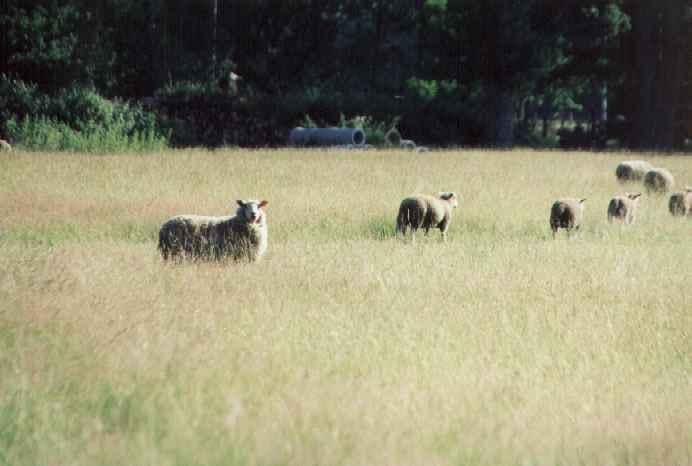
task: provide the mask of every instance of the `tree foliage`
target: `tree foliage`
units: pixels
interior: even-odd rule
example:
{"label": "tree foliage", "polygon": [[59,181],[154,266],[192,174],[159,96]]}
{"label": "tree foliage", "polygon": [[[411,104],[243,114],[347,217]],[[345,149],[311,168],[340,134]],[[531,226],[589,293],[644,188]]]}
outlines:
{"label": "tree foliage", "polygon": [[[512,144],[515,138],[525,142],[521,131],[533,131],[537,120],[549,121],[561,111],[587,111],[592,127],[600,129],[596,110],[606,103],[641,130],[646,113],[675,96],[658,97],[658,83],[641,63],[651,67],[656,54],[667,57],[662,69],[671,76],[680,71],[672,65],[685,50],[682,44],[672,39],[691,25],[687,13],[692,6],[688,0],[653,3],[639,0],[402,0],[387,2],[376,0],[300,0],[288,2],[280,0],[6,0],[0,19],[2,39],[0,74],[49,96],[60,95],[62,89],[79,86],[96,90],[104,96],[137,99],[158,95],[160,117],[185,119],[181,90],[187,87],[196,122],[214,120],[214,114],[203,115],[205,102],[215,102],[214,110],[241,126],[250,110],[267,125],[278,125],[277,134],[302,120],[306,114],[325,122],[345,116],[367,115],[379,121],[397,121],[406,134],[432,144]],[[247,143],[252,137],[250,128],[223,128],[224,121],[204,124],[219,134],[189,139],[190,144]],[[214,83],[232,71],[243,77],[238,96],[218,96]],[[642,137],[623,137],[623,143],[649,145],[676,123],[668,120],[644,141]],[[623,96],[639,90],[639,105],[628,104]],[[662,31],[649,47],[644,40],[656,31]],[[28,98],[24,91],[14,101]],[[210,133],[200,126],[194,132]],[[246,134],[236,141],[232,134]]]}

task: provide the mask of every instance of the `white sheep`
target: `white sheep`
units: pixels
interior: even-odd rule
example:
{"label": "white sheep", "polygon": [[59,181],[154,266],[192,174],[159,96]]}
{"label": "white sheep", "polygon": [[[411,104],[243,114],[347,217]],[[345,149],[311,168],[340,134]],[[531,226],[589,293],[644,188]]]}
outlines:
{"label": "white sheep", "polygon": [[431,228],[439,228],[441,232],[443,241],[446,241],[447,233],[452,217],[452,210],[458,206],[458,200],[457,195],[453,192],[440,192],[437,197],[430,195],[419,194],[403,199],[400,205],[397,221],[396,232],[405,235],[407,228],[410,228],[413,240],[415,241],[415,232],[420,228],[425,229],[426,236]]}
{"label": "white sheep", "polygon": [[630,161],[622,161],[616,168],[616,178],[622,183],[634,181],[641,181],[647,172],[653,168],[651,164],[647,162],[639,160],[634,160]]}
{"label": "white sheep", "polygon": [[686,187],[685,191],[673,193],[670,197],[669,202],[669,210],[672,216],[692,216],[692,187]]}
{"label": "white sheep", "polygon": [[12,147],[6,140],[0,139],[0,152],[6,152],[4,151],[10,152],[12,151]]}
{"label": "white sheep", "polygon": [[181,256],[193,259],[217,259],[230,258],[237,261],[244,260],[251,262],[257,261],[267,251],[268,233],[265,209],[268,204],[266,200],[260,202],[256,200],[237,200],[238,207],[235,216],[229,217],[219,217],[188,215],[181,215],[173,217],[165,222],[160,229],[158,247],[164,260]]}
{"label": "white sheep", "polygon": [[626,224],[633,224],[636,218],[636,213],[641,195],[641,193],[625,193],[622,195],[618,195],[612,198],[608,206],[607,212],[608,220],[611,224],[615,219],[623,222]]}
{"label": "white sheep", "polygon": [[674,186],[674,177],[669,171],[663,168],[653,168],[647,172],[644,177],[644,184],[648,193],[655,193],[662,194],[671,190]]}
{"label": "white sheep", "polygon": [[550,226],[552,230],[554,239],[559,227],[567,230],[568,236],[572,229],[578,230],[580,228],[583,216],[585,198],[560,198],[553,203],[550,214]]}

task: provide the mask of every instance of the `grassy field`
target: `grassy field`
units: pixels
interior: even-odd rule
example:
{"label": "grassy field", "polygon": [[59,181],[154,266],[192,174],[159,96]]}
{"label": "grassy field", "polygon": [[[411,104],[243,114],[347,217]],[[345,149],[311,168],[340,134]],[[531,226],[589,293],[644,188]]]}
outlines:
{"label": "grassy field", "polygon": [[[630,228],[606,223],[609,197],[625,189],[615,182],[614,168],[621,159],[642,158],[672,170],[680,184],[692,184],[692,157],[677,156],[515,151],[451,151],[430,153],[218,150],[180,151],[140,156],[98,156],[44,153],[0,155],[0,465],[692,465],[692,219],[671,218],[666,197],[642,197],[638,222]],[[176,213],[228,214],[237,198],[268,199],[269,253],[258,264],[163,264],[156,249],[158,226]],[[455,190],[461,198],[445,244],[437,231],[413,244],[394,238],[394,221],[400,200],[410,193]],[[562,195],[587,197],[584,228],[575,236],[553,239],[547,221],[552,200]]]}

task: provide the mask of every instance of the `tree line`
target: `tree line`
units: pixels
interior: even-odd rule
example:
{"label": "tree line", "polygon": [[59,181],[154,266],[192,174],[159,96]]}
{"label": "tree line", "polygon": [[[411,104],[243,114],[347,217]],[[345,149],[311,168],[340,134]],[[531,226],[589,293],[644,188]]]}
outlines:
{"label": "tree line", "polygon": [[[27,103],[35,96],[54,100],[76,87],[94,95],[135,106],[144,101],[143,112],[152,112],[177,144],[227,144],[256,145],[280,143],[287,129],[308,119],[324,125],[359,117],[383,129],[396,124],[404,134],[431,144],[480,145],[493,146],[571,144],[575,147],[604,147],[613,140],[619,147],[669,149],[684,148],[692,131],[692,0],[483,0],[349,0],[2,0],[0,65],[1,117],[16,123],[37,117],[49,107]],[[218,82],[231,72],[241,76],[237,93],[218,88]]]}

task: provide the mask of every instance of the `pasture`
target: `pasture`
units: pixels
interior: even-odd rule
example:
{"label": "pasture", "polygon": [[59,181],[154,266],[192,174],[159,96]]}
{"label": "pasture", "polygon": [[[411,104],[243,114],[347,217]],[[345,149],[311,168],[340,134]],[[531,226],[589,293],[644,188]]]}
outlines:
{"label": "pasture", "polygon": [[[671,170],[679,187],[692,183],[692,157],[656,154],[607,154],[520,151],[360,152],[307,150],[226,150],[134,155],[92,155],[14,152],[0,158],[0,465],[683,465],[692,464],[692,219],[670,217],[666,197],[643,196],[634,226],[609,225],[605,212],[612,194],[641,187],[620,186],[613,175],[618,161],[639,157]],[[238,198],[268,199],[269,249],[259,264],[163,263],[156,248],[158,228],[165,219],[179,213],[227,215]],[[410,193],[454,190],[460,197],[445,244],[436,229],[413,244],[393,238],[398,202]],[[548,223],[550,205],[558,196],[587,197],[583,228],[569,240],[562,231],[554,241]]]}

